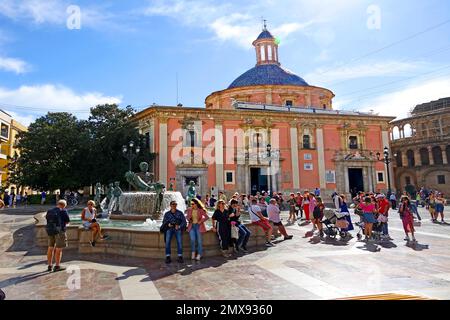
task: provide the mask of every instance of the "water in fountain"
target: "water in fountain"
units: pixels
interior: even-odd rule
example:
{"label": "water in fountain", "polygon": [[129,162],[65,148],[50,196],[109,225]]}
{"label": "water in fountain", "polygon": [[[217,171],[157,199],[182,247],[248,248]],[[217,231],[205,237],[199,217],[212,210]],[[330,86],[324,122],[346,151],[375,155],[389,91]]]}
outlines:
{"label": "water in fountain", "polygon": [[158,230],[159,228],[157,221],[152,219],[145,219],[147,220],[143,223],[139,224],[135,224],[131,225],[134,227],[138,227],[143,228],[154,231]]}
{"label": "water in fountain", "polygon": [[[131,193],[124,193],[120,196],[119,201],[119,207],[121,212],[125,215],[147,215],[153,218],[151,219],[157,220],[161,218],[161,213],[159,212],[155,212],[156,208],[157,194],[153,192],[135,192]],[[176,201],[178,205],[177,209],[183,212],[186,210],[185,202],[180,192],[175,192],[167,191],[164,193],[163,200],[161,206],[161,211],[163,213],[169,209],[171,201]]]}

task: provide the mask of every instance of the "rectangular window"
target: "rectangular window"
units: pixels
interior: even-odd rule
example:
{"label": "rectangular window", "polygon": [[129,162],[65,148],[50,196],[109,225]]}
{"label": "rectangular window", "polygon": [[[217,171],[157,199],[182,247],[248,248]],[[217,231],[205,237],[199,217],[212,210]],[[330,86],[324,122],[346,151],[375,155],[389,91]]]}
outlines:
{"label": "rectangular window", "polygon": [[291,107],[293,106],[293,101],[291,100],[286,100],[286,106]]}
{"label": "rectangular window", "polygon": [[379,183],[383,183],[384,181],[384,172],[377,172],[377,182]]}
{"label": "rectangular window", "polygon": [[312,154],[308,153],[305,153],[304,156],[304,160],[312,160]]}
{"label": "rectangular window", "polygon": [[437,176],[438,184],[442,185],[445,185],[446,183],[445,175],[439,175]]}
{"label": "rectangular window", "polygon": [[236,183],[234,181],[234,171],[227,171],[223,172],[225,173],[225,183],[228,184],[232,184]]}
{"label": "rectangular window", "polygon": [[1,123],[1,128],[0,133],[1,137],[5,139],[9,139],[9,125],[5,124],[6,123]]}
{"label": "rectangular window", "polygon": [[150,132],[146,132],[148,133],[145,133],[145,147],[148,149],[150,149]]}
{"label": "rectangular window", "polygon": [[358,149],[358,138],[355,136],[350,136],[349,139],[349,148],[352,149]]}
{"label": "rectangular window", "polygon": [[304,166],[304,170],[307,171],[312,171],[313,169],[313,164],[311,163],[305,163]]}
{"label": "rectangular window", "polygon": [[405,181],[406,185],[411,185],[411,177],[407,176],[406,178],[405,176]]}
{"label": "rectangular window", "polygon": [[306,149],[311,149],[311,140],[309,135],[303,135],[303,148]]}

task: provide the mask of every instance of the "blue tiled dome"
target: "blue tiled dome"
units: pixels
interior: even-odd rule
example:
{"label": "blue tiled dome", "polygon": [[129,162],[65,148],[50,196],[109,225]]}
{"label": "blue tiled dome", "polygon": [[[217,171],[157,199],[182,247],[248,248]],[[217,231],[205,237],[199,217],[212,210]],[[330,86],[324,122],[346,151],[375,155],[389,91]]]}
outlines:
{"label": "blue tiled dome", "polygon": [[236,79],[228,88],[229,89],[240,87],[248,86],[267,85],[283,85],[304,86],[308,86],[308,84],[305,80],[298,76],[284,69],[276,64],[267,64],[265,65],[259,65],[249,70]]}
{"label": "blue tiled dome", "polygon": [[264,39],[274,39],[273,35],[269,32],[269,31],[265,30],[264,31],[263,30],[259,36],[258,36],[257,40]]}

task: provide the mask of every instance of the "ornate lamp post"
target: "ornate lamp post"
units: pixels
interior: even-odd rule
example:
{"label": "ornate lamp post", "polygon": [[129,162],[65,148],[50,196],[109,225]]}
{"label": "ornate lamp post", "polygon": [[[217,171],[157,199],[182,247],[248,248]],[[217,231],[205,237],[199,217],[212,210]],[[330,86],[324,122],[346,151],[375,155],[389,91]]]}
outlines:
{"label": "ornate lamp post", "polygon": [[268,175],[268,191],[269,197],[271,194],[271,173],[272,157],[272,148],[271,144],[267,144],[266,148],[267,154],[267,156],[269,160]]}
{"label": "ornate lamp post", "polygon": [[[132,161],[137,158],[137,157],[140,152],[140,147],[138,146],[135,147],[135,145],[134,141],[130,141],[128,145],[124,145],[122,149],[123,155],[129,162],[129,170],[131,173],[132,169]],[[129,191],[131,191],[131,185],[129,182]]]}
{"label": "ornate lamp post", "polygon": [[390,171],[390,163],[391,163],[395,160],[389,157],[389,150],[387,146],[384,148],[383,157],[382,159],[381,156],[380,152],[377,153],[377,160],[381,162],[385,163],[387,171],[388,187],[388,193],[387,197],[389,198],[391,194],[392,190],[391,190]]}

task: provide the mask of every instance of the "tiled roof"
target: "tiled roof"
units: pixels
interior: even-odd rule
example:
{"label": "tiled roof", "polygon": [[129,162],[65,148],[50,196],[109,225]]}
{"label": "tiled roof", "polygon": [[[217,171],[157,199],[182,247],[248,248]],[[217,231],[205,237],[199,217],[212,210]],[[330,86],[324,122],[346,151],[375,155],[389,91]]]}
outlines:
{"label": "tiled roof", "polygon": [[268,64],[266,65],[259,65],[249,70],[237,78],[228,88],[229,89],[240,87],[248,86],[267,85],[285,85],[304,86],[308,86],[308,84],[305,80],[289,71],[284,69],[276,64]]}
{"label": "tiled roof", "polygon": [[269,32],[269,31],[265,30],[264,31],[263,30],[259,36],[258,36],[257,40],[264,39],[274,39],[273,35]]}

